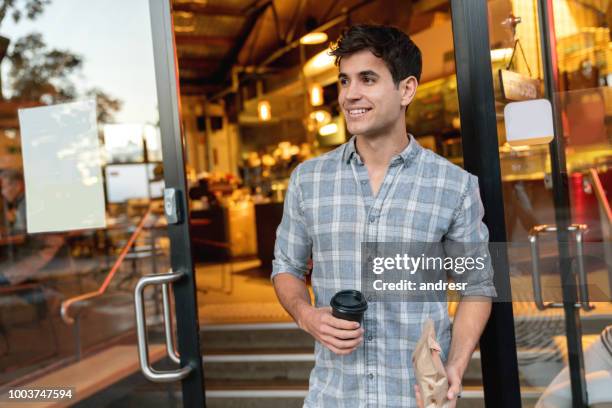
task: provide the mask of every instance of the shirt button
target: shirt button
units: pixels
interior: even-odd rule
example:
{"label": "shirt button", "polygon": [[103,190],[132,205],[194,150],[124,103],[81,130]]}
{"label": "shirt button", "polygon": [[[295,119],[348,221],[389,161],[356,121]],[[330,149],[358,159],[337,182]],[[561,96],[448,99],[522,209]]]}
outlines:
{"label": "shirt button", "polygon": [[369,182],[366,180],[362,180],[361,183],[363,185],[367,184]]}
{"label": "shirt button", "polygon": [[373,300],[373,297],[370,295],[367,296],[367,301],[370,302]]}
{"label": "shirt button", "polygon": [[374,223],[376,219],[376,217],[372,216],[369,218],[369,222],[372,223]]}
{"label": "shirt button", "polygon": [[372,256],[368,256],[367,261],[368,262],[372,262],[373,260]]}
{"label": "shirt button", "polygon": [[368,341],[372,341],[373,340],[373,336],[372,335],[368,335],[367,339]]}
{"label": "shirt button", "polygon": [[375,378],[374,377],[374,375],[375,374],[372,373],[368,374],[368,378],[371,379]]}

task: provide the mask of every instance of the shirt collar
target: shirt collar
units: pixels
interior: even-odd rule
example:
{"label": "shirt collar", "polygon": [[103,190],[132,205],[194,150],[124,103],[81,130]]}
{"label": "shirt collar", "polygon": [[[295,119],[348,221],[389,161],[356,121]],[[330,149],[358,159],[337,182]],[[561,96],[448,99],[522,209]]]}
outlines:
{"label": "shirt collar", "polygon": [[[398,154],[393,156],[391,160],[391,164],[399,160],[405,164],[420,150],[420,146],[412,134],[407,134],[410,140],[408,145]],[[349,164],[354,155],[359,164],[363,163],[362,162],[361,158],[357,152],[355,144],[356,140],[356,135],[353,135],[345,145],[345,146],[342,158],[343,158],[343,162]]]}

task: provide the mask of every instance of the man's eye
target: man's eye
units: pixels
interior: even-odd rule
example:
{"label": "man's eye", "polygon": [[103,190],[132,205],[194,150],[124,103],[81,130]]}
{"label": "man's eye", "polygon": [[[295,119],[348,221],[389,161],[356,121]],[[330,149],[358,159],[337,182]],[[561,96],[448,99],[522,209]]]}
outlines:
{"label": "man's eye", "polygon": [[364,77],[363,81],[367,84],[373,84],[375,81],[375,79],[371,77]]}
{"label": "man's eye", "polygon": [[345,78],[343,78],[339,80],[340,85],[344,86],[348,84],[348,80]]}

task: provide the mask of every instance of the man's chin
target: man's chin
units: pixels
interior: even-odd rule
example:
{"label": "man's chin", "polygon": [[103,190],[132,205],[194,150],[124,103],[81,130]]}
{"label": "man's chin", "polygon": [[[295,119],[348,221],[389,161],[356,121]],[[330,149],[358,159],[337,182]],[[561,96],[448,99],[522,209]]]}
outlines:
{"label": "man's chin", "polygon": [[354,135],[360,135],[367,134],[369,130],[370,129],[364,126],[349,126],[351,125],[347,126],[347,131],[348,129],[349,134]]}

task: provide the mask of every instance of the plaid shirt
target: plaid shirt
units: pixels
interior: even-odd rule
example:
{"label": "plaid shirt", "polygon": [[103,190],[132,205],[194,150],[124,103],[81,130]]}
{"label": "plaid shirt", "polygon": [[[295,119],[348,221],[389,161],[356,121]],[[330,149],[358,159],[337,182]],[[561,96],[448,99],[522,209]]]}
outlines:
{"label": "plaid shirt", "polygon": [[[488,230],[482,222],[483,210],[479,194],[477,178],[423,147],[410,135],[410,142],[402,152],[392,158],[377,196],[373,196],[366,167],[355,149],[355,136],[334,150],[300,164],[291,175],[285,199],[283,217],[277,231],[272,277],[280,273],[289,273],[303,280],[307,270],[307,260],[313,257],[312,283],[317,307],[329,306],[332,295],[343,289],[361,289],[361,242],[439,242],[445,240],[464,242],[487,242]],[[310,375],[309,392],[304,403],[304,407],[416,407],[413,395],[414,375],[411,360],[413,351],[425,321],[430,318],[434,321],[438,340],[442,347],[442,359],[446,360],[450,344],[450,324],[446,302],[379,302],[369,297],[369,306],[364,316],[364,343],[348,356],[338,356],[319,343],[315,343],[315,366]],[[479,285],[470,287],[463,295],[496,296],[491,277],[486,275]]]}

